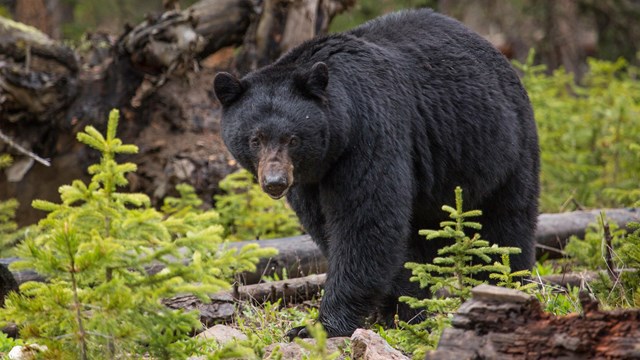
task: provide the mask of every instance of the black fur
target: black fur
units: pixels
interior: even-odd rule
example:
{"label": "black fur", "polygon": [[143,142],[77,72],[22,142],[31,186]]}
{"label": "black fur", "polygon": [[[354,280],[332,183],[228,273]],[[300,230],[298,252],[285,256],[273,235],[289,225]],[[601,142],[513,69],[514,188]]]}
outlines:
{"label": "black fur", "polygon": [[[397,296],[420,294],[418,287],[408,281],[409,272],[402,267],[406,261],[426,262],[432,259],[439,244],[429,241],[418,235],[418,229],[438,228],[445,215],[440,208],[444,204],[453,204],[455,185],[464,188],[465,209],[482,209],[482,236],[492,242],[522,248],[522,254],[512,258],[513,270],[530,269],[534,260],[534,232],[537,216],[539,157],[536,128],[527,94],[507,60],[486,41],[456,21],[426,9],[392,14],[371,21],[349,32],[314,39],[290,51],[275,63],[248,75],[241,82],[242,94],[224,92],[229,86],[216,86],[216,93],[223,102],[223,137],[230,151],[245,168],[256,173],[258,156],[248,141],[258,132],[270,140],[265,146],[277,148],[293,134],[300,139],[298,146],[287,150],[293,165],[294,182],[286,196],[308,232],[319,245],[329,262],[328,276],[319,319],[331,336],[349,335],[377,310],[390,322],[396,311],[407,321],[414,313],[397,303]],[[236,84],[225,79],[222,85]]]}

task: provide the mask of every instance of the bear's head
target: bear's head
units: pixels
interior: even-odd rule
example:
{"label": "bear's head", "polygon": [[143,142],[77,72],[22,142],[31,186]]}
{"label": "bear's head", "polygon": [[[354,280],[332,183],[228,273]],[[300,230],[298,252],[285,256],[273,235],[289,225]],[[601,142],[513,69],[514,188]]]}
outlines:
{"label": "bear's head", "polygon": [[274,67],[268,67],[253,73],[240,80],[231,74],[222,72],[215,77],[214,86],[215,93],[223,107],[222,126],[223,140],[231,153],[241,165],[253,173],[257,178],[262,189],[271,197],[276,199],[283,197],[294,183],[306,183],[317,182],[322,177],[323,164],[329,145],[329,123],[327,117],[327,96],[326,92],[329,79],[327,64],[319,62],[307,69]]}

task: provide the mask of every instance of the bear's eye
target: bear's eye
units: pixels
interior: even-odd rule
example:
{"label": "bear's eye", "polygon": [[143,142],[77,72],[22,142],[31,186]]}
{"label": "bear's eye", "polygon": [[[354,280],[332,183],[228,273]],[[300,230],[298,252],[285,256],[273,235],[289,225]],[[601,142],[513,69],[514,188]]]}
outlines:
{"label": "bear's eye", "polygon": [[289,146],[292,147],[297,147],[299,145],[300,141],[300,139],[296,136],[292,136],[289,141]]}
{"label": "bear's eye", "polygon": [[250,146],[254,148],[256,148],[260,147],[261,142],[259,137],[257,136],[255,136],[250,139]]}

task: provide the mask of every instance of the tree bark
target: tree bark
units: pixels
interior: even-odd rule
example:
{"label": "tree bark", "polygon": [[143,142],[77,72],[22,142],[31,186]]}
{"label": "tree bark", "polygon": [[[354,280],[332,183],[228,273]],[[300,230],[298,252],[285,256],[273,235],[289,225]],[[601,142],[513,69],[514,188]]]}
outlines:
{"label": "tree bark", "polygon": [[62,39],[62,21],[66,15],[65,12],[71,10],[64,4],[64,0],[17,0],[13,12],[13,16],[15,20],[37,28],[51,37],[55,39]]}
{"label": "tree bark", "polygon": [[545,37],[541,44],[541,55],[546,57],[546,61],[551,69],[562,67],[567,71],[573,73],[576,79],[581,79],[586,69],[586,54],[580,41],[580,19],[577,2],[573,0],[556,0],[556,1],[544,3],[545,16],[544,23]]}
{"label": "tree bark", "polygon": [[318,35],[327,33],[330,21],[334,16],[355,5],[356,0],[264,0],[261,15],[257,21],[253,21],[247,30],[241,52],[237,59],[237,69],[239,74],[244,74],[275,61],[279,56],[297,45]]}
{"label": "tree bark", "polygon": [[452,320],[452,328],[444,330],[436,350],[429,353],[426,358],[431,360],[448,359],[522,359],[526,358],[569,359],[628,359],[640,357],[640,309],[631,309],[608,311],[599,311],[596,304],[583,295],[581,298],[584,314],[575,314],[559,317],[543,312],[539,303],[533,296],[514,290],[484,285],[480,285],[472,290],[473,298],[462,305]]}

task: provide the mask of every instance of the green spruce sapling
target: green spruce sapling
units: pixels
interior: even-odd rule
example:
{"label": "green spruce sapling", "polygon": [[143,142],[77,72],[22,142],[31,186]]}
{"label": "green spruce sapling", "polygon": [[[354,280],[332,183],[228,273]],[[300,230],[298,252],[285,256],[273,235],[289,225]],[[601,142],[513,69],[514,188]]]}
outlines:
{"label": "green spruce sapling", "polygon": [[495,270],[489,274],[489,278],[495,280],[497,286],[514,289],[527,292],[531,292],[538,288],[538,284],[534,282],[523,284],[522,280],[531,276],[531,271],[527,270],[522,270],[514,272],[511,271],[510,258],[509,254],[502,254],[500,263],[495,262]]}
{"label": "green spruce sapling", "polygon": [[[428,314],[423,322],[414,325],[398,322],[403,332],[393,334],[396,343],[406,351],[413,352],[415,357],[424,357],[424,353],[429,349],[435,347],[443,330],[449,325],[451,317],[463,301],[471,297],[471,288],[484,282],[478,276],[484,274],[512,287],[522,287],[514,278],[529,276],[530,272],[526,271],[511,273],[508,258],[510,254],[520,253],[521,249],[514,247],[501,247],[495,244],[491,245],[477,233],[472,236],[467,235],[469,230],[481,230],[481,224],[468,219],[482,215],[480,210],[463,211],[462,188],[455,188],[455,208],[446,205],[441,208],[449,214],[450,220],[442,222],[440,230],[421,230],[420,234],[426,236],[426,240],[439,239],[450,239],[452,243],[439,249],[432,263],[422,264],[409,262],[405,266],[413,271],[411,280],[420,282],[420,288],[429,288],[432,298],[418,299],[406,296],[400,297],[400,301],[405,302],[414,308],[423,309]],[[502,263],[492,261],[496,255],[502,256]]]}
{"label": "green spruce sapling", "polygon": [[496,244],[491,245],[476,232],[471,238],[465,233],[466,229],[481,230],[481,224],[467,219],[483,215],[480,210],[463,211],[462,189],[456,186],[455,193],[456,209],[446,205],[441,208],[449,214],[451,220],[442,222],[440,230],[421,230],[420,234],[426,236],[427,240],[438,239],[452,239],[452,244],[440,248],[437,252],[439,256],[434,259],[432,264],[407,263],[406,267],[412,270],[413,276],[411,281],[419,281],[422,288],[428,287],[433,294],[443,290],[454,297],[464,301],[470,297],[472,287],[484,282],[477,277],[483,273],[502,273],[503,268],[496,264],[492,264],[492,256],[516,254],[520,253],[520,249],[516,247],[501,247]]}
{"label": "green spruce sapling", "polygon": [[284,199],[274,200],[261,190],[254,178],[247,170],[242,169],[229,175],[222,180],[219,185],[224,194],[215,196],[216,204],[216,210],[221,214],[221,224],[226,228],[225,236],[230,239],[235,240],[264,239],[297,235],[301,234],[301,227],[294,212],[286,203]]}
{"label": "green spruce sapling", "polygon": [[[36,199],[32,206],[48,212],[47,217],[40,221],[38,235],[25,240],[18,250],[22,261],[13,265],[17,269],[32,269],[49,278],[47,283],[26,282],[20,287],[21,293],[8,296],[5,309],[0,310],[0,318],[17,322],[22,338],[49,346],[48,358],[102,359],[107,358],[140,358],[144,353],[159,359],[178,359],[187,357],[186,350],[194,348],[189,336],[194,328],[200,327],[197,313],[168,309],[160,300],[182,293],[192,293],[207,301],[207,294],[230,287],[230,278],[234,271],[253,270],[260,257],[273,255],[275,251],[249,246],[239,251],[225,248],[218,214],[213,211],[195,211],[197,204],[188,188],[181,188],[183,198],[166,201],[163,214],[151,207],[149,198],[144,194],[119,192],[116,188],[127,185],[126,174],[136,170],[136,164],[116,162],[115,155],[137,153],[137,146],[124,144],[116,136],[118,113],[115,109],[109,116],[106,137],[89,125],[77,139],[102,153],[101,162],[90,166],[91,181],[87,184],[77,180],[60,188],[61,204]],[[146,270],[159,264],[165,267],[154,273]],[[188,259],[188,265],[179,259]]]}

